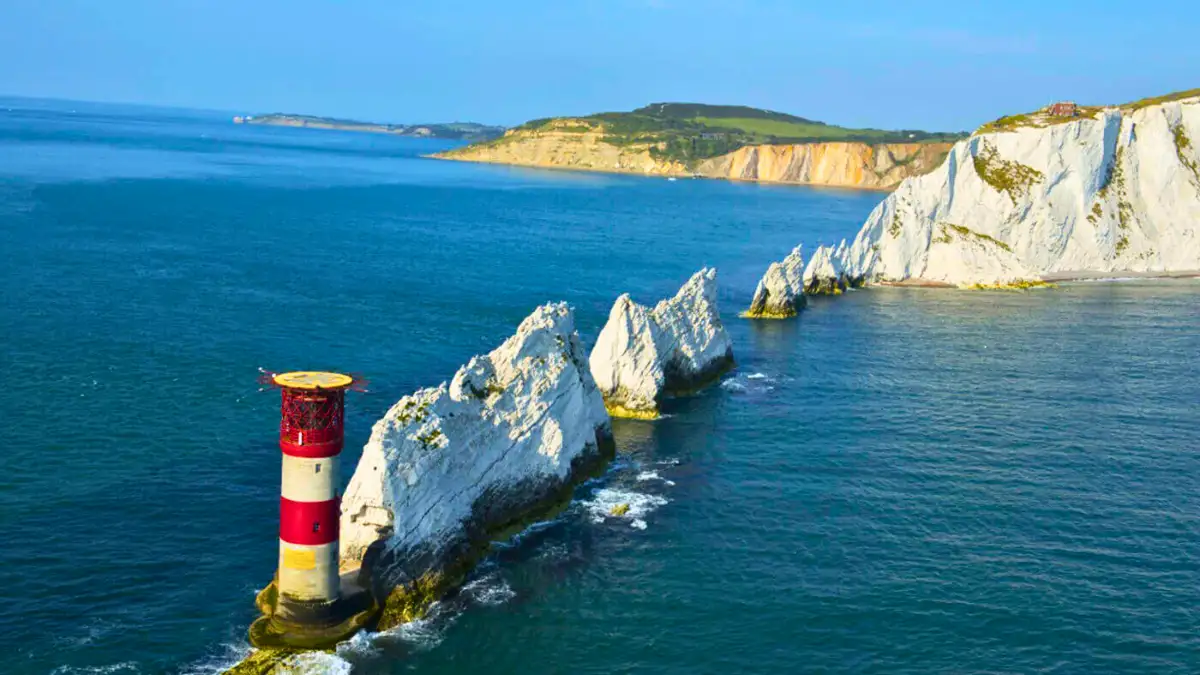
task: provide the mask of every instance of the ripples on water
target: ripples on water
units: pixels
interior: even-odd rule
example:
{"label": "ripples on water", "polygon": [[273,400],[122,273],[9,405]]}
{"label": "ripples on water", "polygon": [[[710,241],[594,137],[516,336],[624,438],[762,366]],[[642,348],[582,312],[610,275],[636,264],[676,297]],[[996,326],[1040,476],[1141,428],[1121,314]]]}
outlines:
{"label": "ripples on water", "polygon": [[1200,401],[1200,285],[1193,281],[1082,284],[1022,295],[881,288],[813,302],[797,321],[752,323],[734,318],[766,264],[802,240],[811,248],[852,234],[879,195],[763,186],[535,172],[418,160],[437,143],[361,135],[240,127],[204,114],[101,108],[68,117],[52,105],[26,104],[16,116],[0,109],[0,298],[0,369],[8,452],[0,492],[6,535],[0,558],[0,641],[13,673],[213,673],[243,655],[254,593],[272,574],[277,501],[276,399],[255,386],[256,368],[331,367],[369,373],[373,392],[351,400],[347,462],[353,462],[373,420],[404,392],[448,378],[459,364],[501,341],[535,304],[558,298],[574,303],[585,341],[595,337],[616,294],[629,290],[643,303],[668,295],[698,266],[715,263],[740,368],[703,396],[672,403],[659,423],[615,422],[622,457],[606,477],[583,486],[570,510],[499,547],[462,590],[426,618],[385,634],[360,636],[333,655],[306,656],[308,672],[421,673],[974,672],[1200,672],[1200,523],[1197,408]]}

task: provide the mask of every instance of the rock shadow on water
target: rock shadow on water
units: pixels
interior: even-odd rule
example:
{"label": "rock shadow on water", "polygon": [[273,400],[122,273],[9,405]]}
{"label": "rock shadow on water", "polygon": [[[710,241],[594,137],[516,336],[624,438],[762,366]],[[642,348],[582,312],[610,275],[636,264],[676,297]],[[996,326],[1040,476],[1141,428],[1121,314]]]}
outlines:
{"label": "rock shadow on water", "polygon": [[[688,492],[707,483],[711,467],[722,458],[714,440],[724,407],[729,404],[730,393],[718,385],[686,398],[667,399],[663,405],[664,416],[653,423],[631,420],[614,420],[613,431],[622,465],[611,471],[608,483],[614,487],[628,489],[639,493],[664,494],[670,499],[685,499]],[[643,480],[638,477],[648,472],[655,472],[661,480]]]}
{"label": "rock shadow on water", "polygon": [[785,321],[752,321],[747,323],[750,338],[754,345],[755,353],[767,355],[776,354],[787,354],[793,351],[802,331],[806,316],[812,309],[806,309],[793,318]]}

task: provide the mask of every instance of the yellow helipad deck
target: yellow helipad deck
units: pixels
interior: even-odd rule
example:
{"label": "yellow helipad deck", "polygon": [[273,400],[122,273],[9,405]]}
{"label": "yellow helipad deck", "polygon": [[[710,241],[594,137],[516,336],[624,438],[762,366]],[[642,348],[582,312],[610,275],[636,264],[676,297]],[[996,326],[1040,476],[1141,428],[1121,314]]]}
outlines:
{"label": "yellow helipad deck", "polygon": [[330,372],[302,371],[297,371],[275,375],[273,379],[276,385],[284,388],[308,390],[327,389],[338,389],[348,387],[353,383],[353,378],[348,375]]}

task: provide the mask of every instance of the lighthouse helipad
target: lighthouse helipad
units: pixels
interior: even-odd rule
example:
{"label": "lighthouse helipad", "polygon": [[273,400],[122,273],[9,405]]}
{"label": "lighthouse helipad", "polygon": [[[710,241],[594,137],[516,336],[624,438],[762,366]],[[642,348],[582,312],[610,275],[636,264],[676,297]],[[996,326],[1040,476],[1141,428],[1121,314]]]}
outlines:
{"label": "lighthouse helipad", "polygon": [[279,444],[282,455],[278,565],[274,581],[258,595],[257,604],[263,615],[250,627],[250,640],[257,647],[320,648],[330,646],[359,630],[373,617],[377,606],[368,590],[356,584],[357,570],[340,575],[338,543],[340,512],[338,459],[344,444],[345,391],[356,383],[352,376],[330,372],[299,371],[270,376],[269,383],[281,390],[281,412]]}
{"label": "lighthouse helipad", "polygon": [[354,382],[353,377],[340,373],[313,371],[297,371],[275,375],[272,379],[275,384],[282,388],[304,390],[343,390],[351,386]]}

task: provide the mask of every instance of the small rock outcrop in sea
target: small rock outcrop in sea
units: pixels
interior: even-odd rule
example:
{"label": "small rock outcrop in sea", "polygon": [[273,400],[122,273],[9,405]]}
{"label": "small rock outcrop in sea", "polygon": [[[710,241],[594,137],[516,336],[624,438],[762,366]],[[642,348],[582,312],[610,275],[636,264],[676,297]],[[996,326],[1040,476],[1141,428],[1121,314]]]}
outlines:
{"label": "small rock outcrop in sea", "polygon": [[1050,280],[1133,274],[1151,276],[1200,274],[1200,89],[1109,108],[1080,108],[1063,115],[1053,109],[1001,118],[955,145],[944,164],[930,174],[906,180],[872,212],[843,261],[846,270],[871,282],[919,282],[972,287],[1022,287]]}
{"label": "small rock outcrop in sea", "polygon": [[448,383],[403,397],[376,424],[342,500],[340,543],[343,569],[361,565],[361,577],[385,603],[379,626],[382,630],[420,616],[429,604],[458,583],[493,540],[568,500],[573,486],[602,468],[614,453],[609,419],[574,327],[573,311],[564,303],[541,306],[523,321],[515,334],[487,355],[473,357]]}
{"label": "small rock outcrop in sea", "polygon": [[610,414],[614,416],[653,419],[659,415],[659,405],[664,396],[681,395],[695,391],[713,382],[734,364],[732,345],[721,321],[716,298],[716,269],[705,268],[691,277],[672,299],[661,301],[652,309],[636,303],[626,293],[617,299],[591,353],[590,368]]}
{"label": "small rock outcrop in sea", "polygon": [[801,251],[801,247],[797,246],[783,261],[771,263],[763,277],[759,282],[749,309],[742,315],[748,318],[779,319],[794,317],[808,303],[804,294],[804,267]]}
{"label": "small rock outcrop in sea", "polygon": [[804,271],[803,278],[804,291],[811,295],[834,295],[842,293],[848,288],[862,285],[862,275],[852,275],[847,272],[845,262],[848,249],[844,239],[836,248],[828,246],[818,246]]}

